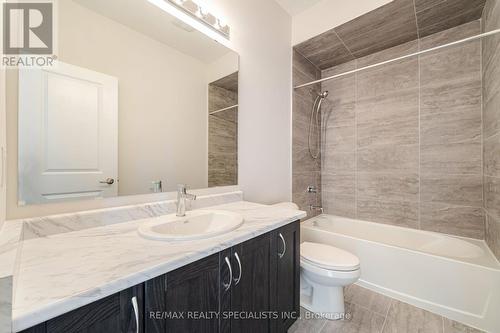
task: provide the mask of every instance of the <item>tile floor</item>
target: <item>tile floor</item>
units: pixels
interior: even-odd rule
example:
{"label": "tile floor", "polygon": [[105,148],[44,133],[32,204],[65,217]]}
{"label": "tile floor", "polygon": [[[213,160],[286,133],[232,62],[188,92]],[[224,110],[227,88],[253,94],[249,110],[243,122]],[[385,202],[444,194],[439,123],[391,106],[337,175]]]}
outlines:
{"label": "tile floor", "polygon": [[351,314],[350,320],[332,321],[312,317],[306,310],[301,309],[301,318],[289,329],[288,333],[479,333],[483,331],[471,328],[438,315],[374,292],[356,285],[350,285],[345,291],[346,311]]}

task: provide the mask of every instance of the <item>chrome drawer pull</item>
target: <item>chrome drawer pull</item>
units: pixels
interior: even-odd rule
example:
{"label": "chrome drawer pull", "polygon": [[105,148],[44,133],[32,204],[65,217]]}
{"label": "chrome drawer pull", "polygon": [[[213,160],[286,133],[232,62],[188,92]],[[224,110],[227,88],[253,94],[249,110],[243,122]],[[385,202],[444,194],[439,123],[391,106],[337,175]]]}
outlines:
{"label": "chrome drawer pull", "polygon": [[235,287],[240,282],[242,275],[242,267],[241,262],[239,256],[237,252],[235,252],[235,257],[238,263],[239,269],[239,274],[238,278],[234,279],[235,283]]}
{"label": "chrome drawer pull", "polygon": [[139,333],[139,313],[137,299],[134,295],[131,300],[134,311],[136,324],[136,333]]}
{"label": "chrome drawer pull", "polygon": [[286,252],[286,242],[282,234],[283,233],[279,233],[279,236],[283,244],[283,251],[282,253],[278,253],[279,258],[282,259]]}
{"label": "chrome drawer pull", "polygon": [[231,286],[233,278],[232,268],[230,262],[229,258],[227,257],[225,257],[225,261],[229,269],[230,274],[229,283],[223,283],[223,285],[225,289],[225,291],[229,290]]}

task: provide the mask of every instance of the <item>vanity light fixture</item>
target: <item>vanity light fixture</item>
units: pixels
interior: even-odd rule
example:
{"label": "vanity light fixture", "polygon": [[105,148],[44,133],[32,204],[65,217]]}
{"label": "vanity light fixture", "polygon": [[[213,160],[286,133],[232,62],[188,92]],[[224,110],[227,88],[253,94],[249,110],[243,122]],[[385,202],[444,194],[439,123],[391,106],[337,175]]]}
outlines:
{"label": "vanity light fixture", "polygon": [[147,0],[151,3],[168,13],[174,16],[183,22],[189,25],[217,41],[223,44],[230,39],[230,27],[222,20],[216,17],[207,10],[191,0]]}

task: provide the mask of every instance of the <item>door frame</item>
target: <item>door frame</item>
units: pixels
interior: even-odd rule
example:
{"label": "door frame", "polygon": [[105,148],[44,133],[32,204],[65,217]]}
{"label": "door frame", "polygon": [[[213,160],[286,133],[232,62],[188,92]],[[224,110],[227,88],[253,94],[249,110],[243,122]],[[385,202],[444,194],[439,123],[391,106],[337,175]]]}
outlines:
{"label": "door frame", "polygon": [[[0,162],[0,231],[7,216],[6,212],[7,208],[6,202],[7,188],[7,139],[6,131],[7,133],[6,118],[6,69],[0,66],[0,87],[4,87],[0,91]],[[0,0],[0,17],[3,17],[3,5],[6,0]],[[0,43],[0,54],[3,54],[3,43]],[[3,35],[3,25],[0,25],[0,35]]]}

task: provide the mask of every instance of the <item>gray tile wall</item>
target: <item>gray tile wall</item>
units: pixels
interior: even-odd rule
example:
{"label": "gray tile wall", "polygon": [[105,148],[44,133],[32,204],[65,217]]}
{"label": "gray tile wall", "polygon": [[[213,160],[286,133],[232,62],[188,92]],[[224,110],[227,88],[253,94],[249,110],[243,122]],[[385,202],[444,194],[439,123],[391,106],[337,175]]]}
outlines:
{"label": "gray tile wall", "polygon": [[[321,205],[321,159],[314,160],[310,156],[308,149],[308,130],[311,111],[316,95],[320,90],[321,86],[318,84],[306,88],[295,90],[293,94],[293,130],[292,161],[293,181],[292,186],[293,196],[293,200],[302,210],[307,211],[309,218],[318,215],[319,211],[313,211],[309,210],[309,205]],[[298,52],[294,50],[293,59],[293,84],[296,85],[308,82],[320,78],[321,72]],[[306,192],[307,186],[315,186],[319,191],[315,194]]]}
{"label": "gray tile wall", "polygon": [[486,0],[394,0],[365,14],[303,42],[295,46],[297,50],[319,68],[323,70],[335,66],[411,41],[415,40],[419,37],[425,37],[473,21],[480,19]]}
{"label": "gray tile wall", "polygon": [[[214,114],[209,116],[208,153],[208,187],[236,185],[238,180],[237,169],[237,149],[238,107]],[[210,84],[209,87],[209,112],[211,112],[232,106],[238,104],[238,92],[230,90]]]}
{"label": "gray tile wall", "polygon": [[[322,166],[322,201],[327,213],[371,221],[482,239],[484,234],[482,162],[481,73],[481,46],[479,40],[393,63],[322,83],[322,89],[331,91],[323,110],[326,131],[324,144],[325,150]],[[418,51],[480,33],[480,20],[394,47],[323,71],[323,77]],[[491,159],[499,155],[491,153]],[[496,171],[500,170],[498,160]]]}
{"label": "gray tile wall", "polygon": [[[484,205],[486,213],[486,241],[496,256],[500,261],[500,36],[497,35],[483,39],[483,129],[484,183]],[[488,0],[485,7],[483,15],[483,30],[488,31],[500,28],[500,2],[496,0]]]}

